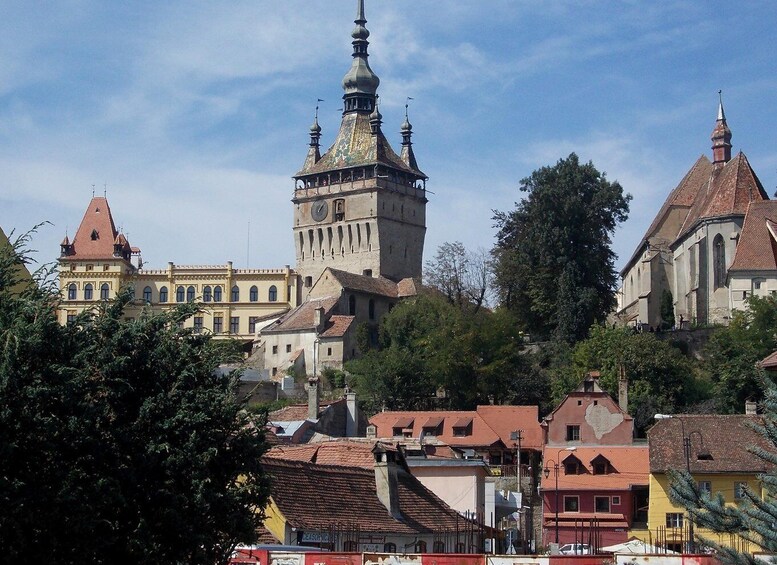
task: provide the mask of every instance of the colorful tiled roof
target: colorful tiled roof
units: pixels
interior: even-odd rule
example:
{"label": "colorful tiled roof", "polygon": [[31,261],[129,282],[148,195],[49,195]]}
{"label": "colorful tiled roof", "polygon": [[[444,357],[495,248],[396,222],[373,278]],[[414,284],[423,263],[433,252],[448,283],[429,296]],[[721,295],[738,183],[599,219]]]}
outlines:
{"label": "colorful tiled roof", "polygon": [[[629,446],[577,446],[574,452],[554,447],[546,447],[542,459],[550,470],[549,479],[543,479],[542,490],[555,492],[554,461],[559,463],[558,487],[560,491],[579,490],[627,490],[636,485],[646,486],[649,482],[649,450],[647,445],[633,445]],[[586,471],[575,475],[565,473],[564,462],[570,456],[577,458]],[[610,470],[607,474],[593,474],[593,461],[601,456],[609,462]]]}
{"label": "colorful tiled roof", "polygon": [[[470,448],[491,446],[499,444],[512,447],[511,432],[522,429],[522,448],[540,450],[542,446],[542,434],[538,419],[538,406],[478,406],[475,411],[388,411],[377,414],[370,419],[370,423],[376,426],[378,437],[393,437],[395,429],[412,429],[412,437],[420,437],[424,427],[430,419],[442,419],[442,429],[436,436],[437,440],[454,447]],[[465,436],[454,434],[453,426],[463,418],[472,418],[472,432]]]}
{"label": "colorful tiled roof", "polygon": [[421,171],[410,167],[394,152],[382,132],[374,136],[371,131],[369,114],[361,113],[349,113],[344,115],[336,138],[332,146],[316,163],[311,165],[307,159],[303,169],[296,174],[294,178],[331,171],[357,167],[379,165],[388,166],[422,178],[427,177]]}
{"label": "colorful tiled roof", "polygon": [[669,469],[686,469],[686,463],[683,445],[683,426],[685,434],[691,441],[690,469],[692,473],[758,473],[767,471],[772,467],[748,450],[754,446],[773,450],[774,446],[771,445],[750,426],[761,423],[760,417],[744,415],[679,415],[669,419],[658,420],[654,426],[647,431],[650,453],[650,473],[662,473]]}
{"label": "colorful tiled roof", "polygon": [[748,271],[777,270],[777,233],[775,233],[775,221],[777,221],[777,201],[767,201],[750,202],[745,219],[730,271]]}
{"label": "colorful tiled roof", "polygon": [[[114,257],[114,243],[120,243],[129,253],[130,247],[123,235],[117,232],[106,197],[93,197],[90,202],[72,243],[72,252],[61,259],[110,259]],[[116,239],[121,236],[121,240]]]}
{"label": "colorful tiled roof", "polygon": [[[399,508],[403,520],[394,519],[377,497],[374,470],[323,465],[269,458],[263,458],[263,469],[272,477],[271,498],[286,519],[289,527],[313,531],[327,530],[333,522],[358,524],[359,532],[382,534],[407,534],[441,532],[453,532],[463,527],[464,520],[446,504],[404,469],[399,468],[397,473]],[[305,485],[326,485],[316,490],[315,496],[307,496],[301,488]]]}

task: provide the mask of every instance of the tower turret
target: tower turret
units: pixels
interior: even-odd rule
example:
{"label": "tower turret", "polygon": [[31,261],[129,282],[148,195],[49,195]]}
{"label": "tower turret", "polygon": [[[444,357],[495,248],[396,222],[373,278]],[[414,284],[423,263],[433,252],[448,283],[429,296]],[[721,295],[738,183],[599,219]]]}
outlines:
{"label": "tower turret", "polygon": [[404,163],[413,169],[419,169],[413,152],[411,139],[412,133],[412,126],[409,121],[408,116],[408,105],[406,102],[405,107],[405,118],[401,126],[402,143],[402,147],[400,156]]}
{"label": "tower turret", "polygon": [[370,113],[374,109],[375,97],[380,80],[370,67],[368,61],[368,43],[369,32],[365,26],[366,22],[364,7],[364,0],[358,0],[357,16],[354,22],[356,26],[351,34],[353,38],[353,59],[351,67],[344,77],[342,82],[344,91],[344,114],[355,112],[363,112]]}
{"label": "tower turret", "polygon": [[727,125],[722,102],[722,91],[719,91],[719,106],[716,124],[711,136],[713,155],[713,163],[717,165],[727,163],[731,158],[731,141],[732,135],[731,131]]}

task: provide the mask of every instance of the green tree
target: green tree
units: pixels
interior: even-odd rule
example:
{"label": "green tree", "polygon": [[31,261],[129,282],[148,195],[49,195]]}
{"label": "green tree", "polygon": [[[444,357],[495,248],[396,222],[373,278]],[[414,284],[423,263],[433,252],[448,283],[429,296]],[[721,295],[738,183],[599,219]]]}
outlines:
{"label": "green tree", "polygon": [[674,306],[672,293],[668,290],[664,289],[661,296],[660,309],[660,313],[662,321],[662,329],[670,329],[675,325]]}
{"label": "green tree", "polygon": [[760,398],[762,391],[760,371],[756,364],[777,348],[777,300],[774,296],[762,297],[753,296],[748,301],[746,310],[734,311],[729,326],[717,329],[703,349],[704,366],[714,386],[714,393],[722,410],[729,413],[741,413],[746,400]]}
{"label": "green tree", "polygon": [[571,343],[585,337],[592,324],[603,321],[615,305],[616,272],[614,266],[615,255],[611,248],[611,236],[618,223],[627,220],[631,196],[624,193],[619,182],[611,182],[590,163],[581,164],[577,156],[573,153],[550,167],[543,167],[521,181],[520,190],[527,194],[510,213],[495,211],[494,219],[499,230],[494,250],[496,287],[501,303],[513,311],[524,328],[537,338],[553,338]]}
{"label": "green tree", "polygon": [[426,263],[424,271],[424,284],[441,292],[450,303],[466,309],[479,310],[484,304],[488,304],[493,284],[493,275],[492,260],[487,251],[483,250],[471,251],[467,250],[461,242],[447,242],[438,247],[435,257]]}
{"label": "green tree", "polygon": [[[764,492],[745,489],[745,498],[735,505],[727,504],[722,493],[712,494],[701,491],[697,482],[689,472],[677,470],[669,472],[670,484],[669,495],[673,502],[686,508],[697,526],[704,527],[721,534],[733,534],[756,545],[767,554],[777,554],[777,531],[773,525],[777,512],[777,438],[777,391],[773,383],[765,382],[766,390],[761,423],[753,423],[754,429],[763,437],[765,446],[748,446],[749,450],[763,460],[765,468],[770,469],[759,477]],[[733,548],[720,546],[713,541],[700,536],[705,544],[715,549],[717,558],[723,562],[735,565],[755,565],[764,563],[762,558],[757,558],[751,553],[742,553]]]}
{"label": "green tree", "polygon": [[64,327],[56,323],[57,294],[52,286],[28,284],[19,294],[9,292],[17,283],[10,267],[24,260],[25,254],[0,251],[0,530],[4,559],[9,562],[106,563],[224,563],[236,543],[252,541],[270,490],[258,460],[265,449],[262,421],[248,414],[236,400],[236,377],[217,377],[214,370],[220,362],[230,360],[232,350],[178,326],[196,311],[196,305],[184,304],[160,315],[144,315],[133,321],[124,320],[123,308],[131,298],[128,292]]}

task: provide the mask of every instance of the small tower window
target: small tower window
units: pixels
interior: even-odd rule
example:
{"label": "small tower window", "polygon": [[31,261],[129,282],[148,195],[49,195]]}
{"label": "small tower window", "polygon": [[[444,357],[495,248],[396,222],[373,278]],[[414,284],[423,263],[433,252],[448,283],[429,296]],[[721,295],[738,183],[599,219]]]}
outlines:
{"label": "small tower window", "polygon": [[231,301],[234,302],[238,302],[240,299],[240,292],[239,287],[236,285],[232,287],[231,292]]}
{"label": "small tower window", "polygon": [[92,241],[93,240],[94,241],[99,239],[99,232],[95,229],[93,229],[90,235]]}
{"label": "small tower window", "polygon": [[222,300],[222,290],[221,286],[215,286],[213,290],[213,298],[214,302],[221,302]]}
{"label": "small tower window", "polygon": [[89,283],[85,285],[84,290],[84,299],[87,300],[92,300],[93,298],[93,284]]}
{"label": "small tower window", "polygon": [[277,287],[273,284],[269,289],[268,298],[270,302],[274,302],[277,301]]}
{"label": "small tower window", "polygon": [[335,221],[340,221],[344,220],[345,203],[345,199],[336,199],[334,202],[334,215]]}
{"label": "small tower window", "polygon": [[159,302],[162,303],[166,303],[168,300],[168,290],[166,286],[164,286],[160,288],[159,295]]}
{"label": "small tower window", "polygon": [[250,288],[249,294],[249,298],[250,302],[257,302],[258,300],[258,289],[255,285]]}
{"label": "small tower window", "polygon": [[212,300],[212,288],[209,286],[205,286],[203,289],[203,301],[206,302],[211,302]]}
{"label": "small tower window", "polygon": [[107,283],[103,283],[100,288],[100,299],[103,300],[107,300],[109,297],[109,286]]}

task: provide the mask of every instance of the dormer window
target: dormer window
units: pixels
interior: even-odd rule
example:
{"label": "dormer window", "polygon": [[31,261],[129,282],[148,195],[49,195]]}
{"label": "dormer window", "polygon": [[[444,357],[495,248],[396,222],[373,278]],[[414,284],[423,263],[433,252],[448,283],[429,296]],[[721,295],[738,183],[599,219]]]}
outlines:
{"label": "dormer window", "polygon": [[395,437],[411,437],[414,419],[410,417],[406,417],[404,418],[400,418],[393,424],[392,429],[392,435]]}
{"label": "dormer window", "polygon": [[604,475],[609,474],[616,471],[615,470],[610,463],[610,462],[607,458],[601,455],[597,455],[591,462],[592,469],[594,475]]}
{"label": "dormer window", "polygon": [[430,436],[435,437],[441,435],[442,435],[442,430],[443,418],[439,417],[431,417],[424,423],[423,428],[423,436]]}
{"label": "dormer window", "polygon": [[564,471],[566,475],[575,475],[580,474],[585,472],[585,468],[582,463],[575,455],[570,455],[562,461],[564,467]]}
{"label": "dormer window", "polygon": [[452,428],[454,437],[464,437],[472,435],[472,418],[461,418],[454,422]]}
{"label": "dormer window", "polygon": [[95,229],[93,229],[90,236],[92,241],[98,240],[99,238],[99,232]]}

